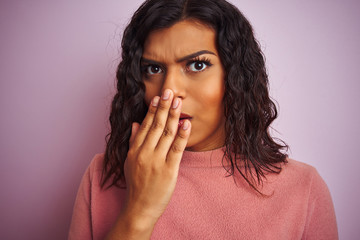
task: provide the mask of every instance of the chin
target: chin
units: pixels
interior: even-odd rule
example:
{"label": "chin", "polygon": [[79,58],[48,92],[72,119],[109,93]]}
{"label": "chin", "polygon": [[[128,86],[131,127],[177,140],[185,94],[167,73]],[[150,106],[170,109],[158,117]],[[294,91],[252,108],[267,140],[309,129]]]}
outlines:
{"label": "chin", "polygon": [[193,148],[194,150],[194,146],[196,149],[196,142],[194,142],[191,136],[191,134],[189,138],[189,139],[185,148],[185,150],[194,151]]}

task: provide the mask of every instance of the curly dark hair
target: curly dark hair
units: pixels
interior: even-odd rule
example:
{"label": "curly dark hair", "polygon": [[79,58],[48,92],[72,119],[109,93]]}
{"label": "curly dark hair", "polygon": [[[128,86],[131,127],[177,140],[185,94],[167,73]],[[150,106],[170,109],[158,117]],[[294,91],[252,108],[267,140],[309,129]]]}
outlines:
{"label": "curly dark hair", "polygon": [[117,92],[112,102],[112,107],[110,117],[111,131],[107,136],[107,144],[105,153],[102,180],[102,188],[109,181],[108,187],[114,186],[125,187],[124,164],[127,155],[132,122],[142,122],[147,112],[147,107],[144,101],[145,87],[142,78],[140,61],[143,53],[143,45],[149,33],[157,29],[168,28],[178,22],[186,19],[195,20],[207,25],[214,29],[216,33],[216,41],[220,59],[225,70],[225,78],[224,111],[226,119],[225,128],[226,133],[224,157],[230,163],[226,169],[231,176],[237,170],[251,187],[260,193],[256,186],[261,184],[266,172],[277,173],[281,171],[281,163],[286,163],[287,156],[283,151],[289,147],[282,141],[275,141],[270,135],[269,131],[270,125],[277,116],[276,106],[269,96],[268,87],[268,77],[266,71],[264,58],[258,43],[254,37],[252,26],[238,9],[224,0],[148,0],[143,3],[135,13],[125,30],[122,41],[122,59],[117,70]]}

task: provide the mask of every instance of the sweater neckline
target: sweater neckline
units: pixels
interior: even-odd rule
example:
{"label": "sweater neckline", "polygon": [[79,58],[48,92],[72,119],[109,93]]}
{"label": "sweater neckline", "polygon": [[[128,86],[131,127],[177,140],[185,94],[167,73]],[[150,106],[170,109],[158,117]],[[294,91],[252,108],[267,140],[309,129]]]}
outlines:
{"label": "sweater neckline", "polygon": [[180,165],[180,166],[193,167],[217,167],[221,166],[222,167],[227,164],[227,163],[226,159],[223,160],[224,153],[226,149],[226,147],[225,146],[213,150],[198,152],[184,150],[182,158]]}

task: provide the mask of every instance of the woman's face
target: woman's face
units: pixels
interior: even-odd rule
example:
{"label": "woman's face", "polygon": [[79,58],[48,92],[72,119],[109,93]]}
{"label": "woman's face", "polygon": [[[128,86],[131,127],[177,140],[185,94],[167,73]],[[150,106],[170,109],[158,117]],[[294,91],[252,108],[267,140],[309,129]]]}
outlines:
{"label": "woman's face", "polygon": [[145,97],[145,101],[148,106],[154,96],[160,96],[165,89],[171,89],[174,93],[174,98],[178,97],[182,99],[182,113],[190,115],[192,127],[191,134],[186,149],[193,151],[206,151],[224,146],[225,140],[225,126],[224,107],[222,101],[225,89],[224,84],[224,70],[220,60],[216,45],[216,34],[214,30],[198,22],[185,20],[175,24],[169,28],[157,30],[150,33],[145,42],[142,62],[143,80],[146,86]]}

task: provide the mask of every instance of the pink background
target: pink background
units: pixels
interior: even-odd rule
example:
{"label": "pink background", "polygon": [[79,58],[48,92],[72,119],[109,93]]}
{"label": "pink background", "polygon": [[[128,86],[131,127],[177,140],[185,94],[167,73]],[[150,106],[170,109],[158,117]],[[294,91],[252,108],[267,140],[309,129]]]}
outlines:
{"label": "pink background", "polygon": [[[114,72],[119,59],[119,46],[122,31],[132,13],[142,1],[93,1],[0,0],[0,125],[1,131],[0,200],[0,239],[65,239],[69,227],[74,199],[82,175],[94,154],[104,150],[105,136],[108,131],[107,119],[114,86]],[[271,83],[271,93],[280,105],[280,116],[273,126],[278,130],[274,134],[284,139],[291,147],[290,157],[314,165],[328,184],[333,197],[341,239],[355,239],[359,234],[360,163],[359,159],[360,151],[359,142],[360,104],[360,46],[360,2],[348,0],[289,1],[285,0],[256,2],[255,1],[232,1],[242,10],[252,23],[266,56]]]}

